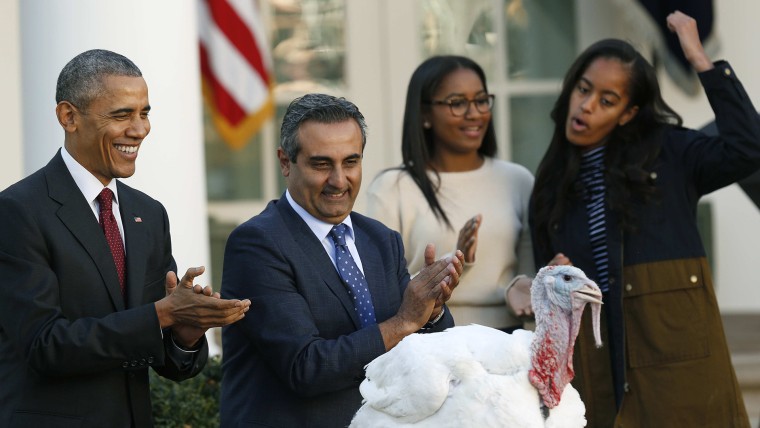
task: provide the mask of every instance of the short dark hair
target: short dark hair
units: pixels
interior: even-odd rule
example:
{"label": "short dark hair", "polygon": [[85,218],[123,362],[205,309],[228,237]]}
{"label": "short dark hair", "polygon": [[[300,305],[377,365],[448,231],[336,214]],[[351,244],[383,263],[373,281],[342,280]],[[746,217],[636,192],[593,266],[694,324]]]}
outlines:
{"label": "short dark hair", "polygon": [[81,109],[86,109],[91,101],[97,97],[103,90],[103,78],[107,76],[119,76],[142,77],[140,69],[130,60],[124,56],[107,50],[93,49],[82,53],[76,56],[65,65],[58,76],[55,99],[57,103],[67,101]]}
{"label": "short dark hair", "polygon": [[362,150],[366,144],[366,132],[367,127],[364,117],[356,105],[342,97],[337,97],[325,94],[314,93],[304,95],[293,100],[288,107],[283,119],[281,127],[280,146],[286,154],[291,162],[295,163],[301,147],[298,138],[298,131],[302,123],[311,120],[321,123],[336,123],[351,119],[355,120],[361,130],[362,140]]}

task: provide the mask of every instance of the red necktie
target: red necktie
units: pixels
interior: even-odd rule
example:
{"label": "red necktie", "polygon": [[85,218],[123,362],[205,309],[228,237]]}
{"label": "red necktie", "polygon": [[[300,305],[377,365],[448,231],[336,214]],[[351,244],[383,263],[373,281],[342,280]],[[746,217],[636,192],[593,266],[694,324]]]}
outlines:
{"label": "red necktie", "polygon": [[117,223],[112,210],[113,192],[109,189],[105,187],[97,197],[100,207],[99,222],[103,230],[114,260],[119,280],[122,295],[124,298],[126,285],[125,278],[125,255],[123,243]]}

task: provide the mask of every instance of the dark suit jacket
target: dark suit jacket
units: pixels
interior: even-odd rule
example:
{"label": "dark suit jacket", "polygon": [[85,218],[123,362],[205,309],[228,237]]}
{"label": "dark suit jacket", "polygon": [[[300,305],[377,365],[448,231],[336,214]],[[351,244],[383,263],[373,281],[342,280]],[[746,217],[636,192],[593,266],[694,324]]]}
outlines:
{"label": "dark suit jacket", "polygon": [[[379,328],[375,325],[361,329],[347,291],[323,246],[283,196],[280,200],[272,201],[262,213],[236,228],[230,236],[226,247],[221,294],[228,298],[251,298],[251,308],[243,320],[223,329],[223,373],[221,407],[222,427],[253,426],[282,427],[339,427],[347,425],[362,403],[358,386],[364,377],[364,366],[385,351]],[[398,310],[409,279],[400,235],[376,221],[353,212],[351,216],[357,246],[372,297],[378,323],[392,317]],[[454,325],[448,312],[435,328],[439,331]]]}
{"label": "dark suit jacket", "polygon": [[207,359],[207,346],[197,353],[180,360],[166,330],[162,336],[153,302],[163,297],[166,271],[177,269],[171,254],[168,218],[162,204],[119,182],[118,194],[126,241],[127,301],[122,298],[113,259],[101,228],[90,207],[68,171],[59,152],[45,167],[0,193],[0,276],[5,284],[0,299],[0,425],[15,427],[148,427],[153,426],[148,381],[148,366],[168,377],[182,379],[198,373]]}

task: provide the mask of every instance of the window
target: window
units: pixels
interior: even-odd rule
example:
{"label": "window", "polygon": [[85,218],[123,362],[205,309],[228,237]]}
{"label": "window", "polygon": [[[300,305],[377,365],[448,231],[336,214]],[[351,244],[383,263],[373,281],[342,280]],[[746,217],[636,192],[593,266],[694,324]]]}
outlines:
{"label": "window", "polygon": [[324,92],[338,95],[346,90],[345,0],[259,0],[263,19],[267,26],[275,77],[275,116],[242,149],[236,150],[226,145],[215,131],[208,114],[204,111],[204,132],[208,199],[209,203],[210,241],[213,285],[220,286],[224,248],[227,238],[234,227],[262,210],[268,201],[279,197],[285,186],[275,154],[279,138],[279,125],[290,101],[295,97],[311,92]]}
{"label": "window", "polygon": [[[357,104],[367,119],[369,133],[363,166],[365,187],[380,170],[400,163],[400,136],[406,88],[412,71],[423,59],[436,54],[454,53],[471,57],[483,67],[489,79],[489,89],[496,97],[493,118],[496,130],[500,157],[524,164],[534,170],[548,143],[552,125],[548,115],[560,88],[561,78],[576,53],[575,0],[365,0],[350,2],[344,0],[259,0],[270,38],[276,82],[275,97],[277,105],[275,117],[241,150],[235,151],[224,145],[209,125],[205,128],[213,284],[220,284],[224,243],[233,227],[263,210],[267,202],[280,196],[285,186],[275,155],[281,119],[288,104],[293,98],[308,92],[324,92],[346,97]],[[361,191],[355,209],[362,211],[363,195]]]}
{"label": "window", "polygon": [[240,150],[231,149],[222,141],[205,115],[205,141],[208,197],[211,202],[268,200],[278,196],[284,187],[273,153],[277,145],[277,127],[288,104],[294,97],[310,92],[336,92],[345,87],[345,50],[344,31],[345,11],[344,0],[268,0],[262,2],[262,13],[270,27],[268,32],[274,66],[275,92],[277,106],[276,115],[269,125],[256,135]]}
{"label": "window", "polygon": [[525,165],[534,172],[549,142],[553,125],[548,115],[560,88],[562,76],[576,55],[575,18],[575,6],[573,1],[559,0],[473,0],[465,2],[457,0],[424,0],[421,9],[421,45],[423,58],[438,54],[457,54],[467,56],[478,62],[487,74],[489,91],[496,95],[497,102],[493,118],[500,150],[500,156]]}

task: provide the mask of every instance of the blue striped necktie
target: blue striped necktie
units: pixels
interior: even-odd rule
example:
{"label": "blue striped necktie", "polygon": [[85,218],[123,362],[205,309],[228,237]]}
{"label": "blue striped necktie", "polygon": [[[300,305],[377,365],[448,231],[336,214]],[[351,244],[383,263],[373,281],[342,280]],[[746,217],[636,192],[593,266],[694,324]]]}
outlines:
{"label": "blue striped necktie", "polygon": [[605,202],[606,188],[604,180],[604,146],[583,153],[580,167],[580,177],[585,187],[585,196],[588,219],[590,243],[597,273],[596,282],[604,293],[609,289],[609,260],[607,246],[607,237],[605,213]]}
{"label": "blue striped necktie", "polygon": [[346,244],[345,235],[349,226],[342,223],[333,227],[329,233],[336,247],[336,255],[335,259],[338,272],[344,283],[352,300],[362,328],[376,323],[375,315],[371,297],[365,277],[355,262]]}

